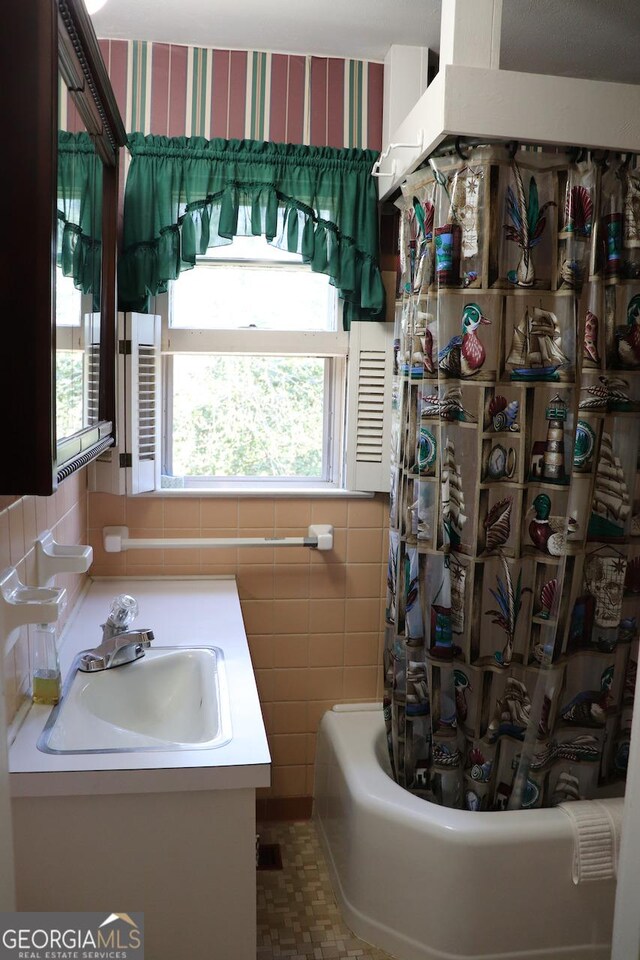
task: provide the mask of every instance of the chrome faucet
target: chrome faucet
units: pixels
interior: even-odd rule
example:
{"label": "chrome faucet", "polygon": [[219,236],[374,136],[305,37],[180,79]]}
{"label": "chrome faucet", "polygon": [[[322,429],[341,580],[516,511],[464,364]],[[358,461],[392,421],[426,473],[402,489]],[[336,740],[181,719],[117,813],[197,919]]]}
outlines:
{"label": "chrome faucet", "polygon": [[126,629],[138,614],[138,602],[130,595],[120,595],[112,601],[108,618],[102,626],[103,635],[101,645],[94,649],[83,651],[78,657],[78,669],[84,672],[100,671],[132,662],[144,656],[145,650],[149,648],[154,638],[153,632],[148,629]]}
{"label": "chrome faucet", "polygon": [[153,631],[148,629],[136,629],[122,632],[103,641],[101,645],[94,649],[85,651],[79,655],[78,669],[84,672],[91,672],[104,670],[132,662],[144,656],[145,650],[149,648],[154,638]]}

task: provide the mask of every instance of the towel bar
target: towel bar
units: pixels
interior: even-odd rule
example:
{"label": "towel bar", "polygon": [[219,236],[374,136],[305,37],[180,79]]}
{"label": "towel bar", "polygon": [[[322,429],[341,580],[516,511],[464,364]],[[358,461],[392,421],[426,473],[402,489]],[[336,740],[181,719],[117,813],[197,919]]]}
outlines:
{"label": "towel bar", "polygon": [[242,547],[244,546],[259,547],[303,546],[324,551],[331,550],[333,546],[333,525],[311,525],[308,529],[308,535],[303,537],[217,538],[129,538],[129,529],[124,526],[108,526],[103,528],[103,544],[106,552],[124,552],[130,549],[168,549]]}

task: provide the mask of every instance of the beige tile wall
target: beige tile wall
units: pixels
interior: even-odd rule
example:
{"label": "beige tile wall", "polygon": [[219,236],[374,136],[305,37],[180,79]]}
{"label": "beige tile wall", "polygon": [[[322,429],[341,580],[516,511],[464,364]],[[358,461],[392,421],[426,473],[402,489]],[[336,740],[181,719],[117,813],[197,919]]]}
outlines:
{"label": "beige tile wall", "polygon": [[[272,787],[263,794],[267,797],[289,798],[311,796],[316,729],[323,712],[334,703],[381,698],[381,651],[386,574],[387,497],[378,496],[372,500],[128,498],[96,493],[89,495],[89,541],[94,549],[94,575],[148,575],[235,574],[273,758]],[[102,548],[102,526],[126,524],[132,537],[187,536],[301,536],[311,522],[334,524],[334,550],[325,554],[304,548],[261,548],[127,551],[123,554],[106,554]]]}
{"label": "beige tile wall", "polygon": [[[87,542],[87,529],[86,470],[82,470],[65,480],[52,497],[0,497],[0,571],[15,565],[22,583],[35,584],[35,558],[32,541],[39,534],[50,528],[58,542],[75,544]],[[30,696],[30,661],[28,628],[23,628],[15,645],[4,659],[6,719],[11,722],[22,702]],[[58,624],[58,630],[62,629],[83,586],[87,575],[63,575],[56,579],[56,584],[67,588],[67,607]]]}

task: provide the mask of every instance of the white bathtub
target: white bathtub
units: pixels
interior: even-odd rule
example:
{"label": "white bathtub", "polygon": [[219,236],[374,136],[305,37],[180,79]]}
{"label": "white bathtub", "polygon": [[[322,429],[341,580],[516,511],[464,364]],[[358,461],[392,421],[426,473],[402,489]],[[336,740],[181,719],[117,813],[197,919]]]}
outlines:
{"label": "white bathtub", "polygon": [[[324,715],[319,731],[316,763],[314,816],[327,854],[334,890],[348,925],[356,935],[403,960],[603,960],[609,959],[615,890],[615,880],[575,884],[572,880],[573,839],[570,819],[559,809],[491,813],[469,812],[441,807],[413,796],[391,780],[381,706],[360,709],[336,708]],[[614,806],[624,802],[617,799],[605,801]]]}

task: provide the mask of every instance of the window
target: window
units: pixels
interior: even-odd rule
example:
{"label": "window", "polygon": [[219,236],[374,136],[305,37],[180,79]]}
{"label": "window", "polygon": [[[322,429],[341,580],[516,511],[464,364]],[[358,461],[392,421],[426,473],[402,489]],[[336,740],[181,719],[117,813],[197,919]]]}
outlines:
{"label": "window", "polygon": [[83,295],[75,286],[73,278],[63,276],[61,269],[56,267],[56,368],[55,373],[56,395],[56,433],[58,441],[70,436],[98,419],[97,399],[97,365],[99,361],[99,315],[91,314],[91,297]]}
{"label": "window", "polygon": [[316,274],[296,256],[269,245],[263,237],[237,237],[231,245],[216,248],[200,260],[195,269],[182,274],[160,306],[162,318],[162,449],[161,488],[214,489],[231,484],[269,489],[275,485],[300,488],[337,487],[343,485],[343,433],[348,335],[341,330],[337,297],[326,275]]}
{"label": "window", "polygon": [[272,494],[277,488],[291,495],[297,492],[388,491],[394,324],[368,321],[354,324],[349,335],[343,331],[337,294],[325,276],[314,274],[299,258],[269,246],[263,238],[237,237],[233,243],[199,259],[196,269],[182,273],[168,294],[155,297],[154,314],[124,313],[118,314],[118,448],[102,455],[91,468],[91,489],[130,495],[159,492]]}

